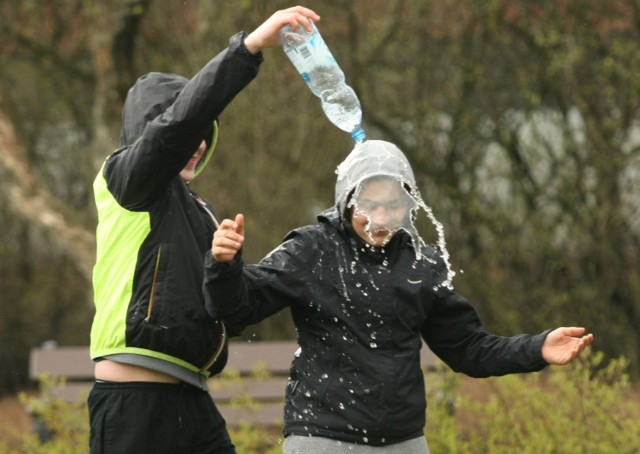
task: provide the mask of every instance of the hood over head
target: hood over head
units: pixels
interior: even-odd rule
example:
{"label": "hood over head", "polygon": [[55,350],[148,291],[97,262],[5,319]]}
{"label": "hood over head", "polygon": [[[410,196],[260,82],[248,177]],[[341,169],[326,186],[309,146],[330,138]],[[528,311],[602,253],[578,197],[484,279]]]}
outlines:
{"label": "hood over head", "polygon": [[[394,204],[400,199],[392,199],[385,203],[385,191],[376,187],[377,180],[383,181],[389,178],[397,181],[404,190],[404,194],[401,198],[407,203],[403,206],[409,210],[409,215],[396,224],[384,226],[392,235],[399,230],[405,231],[411,238],[417,260],[423,257],[422,251],[426,244],[420,235],[414,223],[420,210],[424,211],[435,227],[438,235],[438,250],[447,270],[446,280],[438,285],[452,289],[452,280],[455,274],[451,268],[442,225],[435,217],[431,209],[422,200],[411,165],[401,150],[392,143],[378,140],[368,140],[358,144],[336,170],[337,176],[335,192],[335,202],[343,222],[347,222],[346,209],[353,207],[356,215],[366,215],[369,219],[368,226],[364,230],[377,228],[373,213],[380,211],[390,213],[402,206]],[[387,214],[387,222],[394,222],[393,216]],[[371,191],[378,191],[373,198]],[[375,196],[381,195],[377,201]],[[366,197],[360,198],[366,192]]]}
{"label": "hood over head", "polygon": [[[131,145],[141,136],[147,124],[167,110],[174,102],[188,81],[185,77],[173,73],[151,72],[138,78],[134,85],[129,90],[123,108],[123,123],[120,138],[120,147]],[[204,139],[207,143],[207,150],[201,159],[197,171],[198,174],[209,160],[214,150],[217,141],[218,131],[218,125],[216,120]]]}
{"label": "hood over head", "polygon": [[386,176],[397,180],[411,193],[417,196],[418,192],[413,172],[409,162],[401,150],[394,144],[379,140],[367,140],[358,144],[336,170],[337,178],[335,193],[335,202],[342,216],[348,204],[350,195],[362,182],[372,177]]}

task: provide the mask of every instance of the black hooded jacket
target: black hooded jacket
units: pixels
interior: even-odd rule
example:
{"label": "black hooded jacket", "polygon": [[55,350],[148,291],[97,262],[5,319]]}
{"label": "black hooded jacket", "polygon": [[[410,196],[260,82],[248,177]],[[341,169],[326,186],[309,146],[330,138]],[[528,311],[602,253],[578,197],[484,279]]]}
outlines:
{"label": "black hooded jacket", "polygon": [[288,234],[281,245],[256,265],[244,266],[239,255],[230,263],[216,263],[208,253],[205,274],[205,300],[210,313],[238,329],[254,324],[286,307],[290,308],[297,331],[300,349],[293,360],[285,398],[284,433],[327,437],[361,444],[386,445],[414,438],[423,434],[426,407],[424,383],[419,354],[423,339],[434,353],[456,371],[477,377],[541,370],[547,365],[541,356],[541,346],[547,334],[501,337],[486,332],[474,308],[462,297],[442,284],[446,278],[446,267],[434,249],[424,246],[422,258],[417,260],[409,235],[400,231],[384,249],[370,247],[347,225],[341,221],[336,207],[320,214],[318,224],[297,229]]}
{"label": "black hooded jacket", "polygon": [[179,174],[204,139],[210,147],[200,162],[206,161],[213,150],[214,122],[236,95],[257,75],[263,55],[251,56],[243,45],[244,33],[238,33],[231,38],[229,47],[216,56],[190,80],[174,74],[151,73],[141,77],[129,91],[123,111],[123,125],[119,148],[107,158],[93,185],[99,221],[97,231],[97,259],[93,278],[96,312],[91,334],[91,356],[95,359],[104,357],[161,371],[204,387],[204,378],[221,370],[226,360],[226,338],[224,326],[206,312],[201,291],[203,257],[210,247],[215,224],[212,208],[192,191]]}

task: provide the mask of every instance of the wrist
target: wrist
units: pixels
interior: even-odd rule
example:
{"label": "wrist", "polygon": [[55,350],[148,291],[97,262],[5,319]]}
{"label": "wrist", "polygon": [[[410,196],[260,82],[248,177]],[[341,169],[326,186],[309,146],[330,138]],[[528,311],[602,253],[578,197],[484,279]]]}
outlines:
{"label": "wrist", "polygon": [[247,46],[246,41],[249,35],[243,31],[232,36],[230,40],[230,50],[237,52],[248,57],[256,60],[261,62],[263,59],[263,55],[261,50],[250,38]]}
{"label": "wrist", "polygon": [[257,43],[255,38],[253,34],[249,34],[244,36],[243,43],[244,48],[252,55],[258,55],[262,51],[262,47]]}

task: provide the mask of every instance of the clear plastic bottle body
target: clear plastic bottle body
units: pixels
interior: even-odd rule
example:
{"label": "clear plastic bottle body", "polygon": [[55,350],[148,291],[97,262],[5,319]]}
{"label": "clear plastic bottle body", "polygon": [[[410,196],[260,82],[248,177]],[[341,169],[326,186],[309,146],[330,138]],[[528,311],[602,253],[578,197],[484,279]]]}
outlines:
{"label": "clear plastic bottle body", "polygon": [[361,127],[362,113],[358,98],[354,91],[350,86],[345,84],[335,89],[322,91],[321,100],[321,104],[327,118],[335,125],[341,129],[351,134],[356,142],[363,142],[365,135]]}
{"label": "clear plastic bottle body", "polygon": [[294,66],[308,85],[313,94],[320,98],[323,110],[330,121],[339,128],[350,133],[356,142],[363,142],[365,134],[361,127],[362,113],[360,102],[354,90],[345,83],[345,76],[314,24],[311,33],[300,25],[294,33],[288,25],[281,30],[280,35],[283,49]]}

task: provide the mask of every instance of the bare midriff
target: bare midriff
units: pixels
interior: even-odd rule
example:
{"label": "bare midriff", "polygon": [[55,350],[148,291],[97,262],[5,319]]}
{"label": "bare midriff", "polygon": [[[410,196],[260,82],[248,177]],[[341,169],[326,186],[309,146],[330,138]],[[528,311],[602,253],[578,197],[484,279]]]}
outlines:
{"label": "bare midriff", "polygon": [[169,383],[180,384],[180,379],[164,373],[139,366],[120,363],[106,359],[95,363],[95,379],[116,382],[148,382]]}

